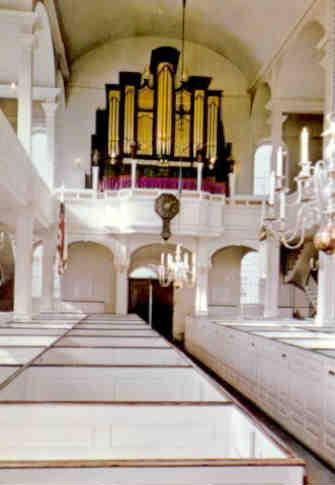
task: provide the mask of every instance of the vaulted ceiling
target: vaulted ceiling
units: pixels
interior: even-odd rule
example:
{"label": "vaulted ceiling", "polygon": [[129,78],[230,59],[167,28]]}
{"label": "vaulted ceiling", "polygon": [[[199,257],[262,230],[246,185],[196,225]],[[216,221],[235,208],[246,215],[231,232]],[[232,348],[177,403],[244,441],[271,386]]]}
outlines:
{"label": "vaulted ceiling", "polygon": [[[188,0],[187,5],[186,35],[187,40],[204,45],[225,56],[241,69],[251,81],[261,66],[269,61],[289,33],[311,5],[314,0]],[[55,0],[61,23],[70,63],[102,42],[132,36],[159,36],[181,38],[181,0]]]}

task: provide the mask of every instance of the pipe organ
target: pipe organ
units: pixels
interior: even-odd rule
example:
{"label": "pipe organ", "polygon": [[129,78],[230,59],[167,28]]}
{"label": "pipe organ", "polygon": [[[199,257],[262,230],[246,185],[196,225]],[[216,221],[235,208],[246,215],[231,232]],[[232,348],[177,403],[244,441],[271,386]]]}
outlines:
{"label": "pipe organ", "polygon": [[171,47],[159,47],[151,52],[150,68],[146,69],[143,74],[135,72],[121,72],[119,76],[119,84],[106,84],[107,107],[96,111],[96,132],[92,137],[92,165],[99,164],[102,178],[111,166],[116,165],[125,173],[132,157],[136,157],[138,164],[144,167],[164,167],[165,172],[181,166],[191,170],[195,161],[201,161],[212,171],[210,175],[221,181],[226,181],[230,166],[231,145],[225,142],[223,125],[221,115],[222,91],[210,89],[211,77],[193,76],[178,82],[177,73],[179,58],[179,51]]}

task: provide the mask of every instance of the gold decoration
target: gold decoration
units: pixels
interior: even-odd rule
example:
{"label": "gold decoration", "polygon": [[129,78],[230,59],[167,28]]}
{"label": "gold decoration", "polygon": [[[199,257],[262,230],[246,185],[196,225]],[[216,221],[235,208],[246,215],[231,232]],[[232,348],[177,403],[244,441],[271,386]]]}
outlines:
{"label": "gold decoration", "polygon": [[190,157],[190,135],[191,115],[184,115],[182,116],[178,114],[176,115],[175,132],[175,146],[174,153],[175,157]]}
{"label": "gold decoration", "polygon": [[119,117],[120,95],[120,90],[111,90],[109,93],[109,125],[108,129],[109,131],[108,148],[110,156],[114,156],[119,153]]}
{"label": "gold decoration", "polygon": [[141,155],[151,155],[152,153],[153,126],[153,113],[147,112],[139,112],[137,118],[137,133],[138,149],[137,153]]}
{"label": "gold decoration", "polygon": [[210,159],[216,159],[217,153],[217,139],[218,119],[219,111],[218,113],[219,104],[219,100],[218,96],[209,96],[208,99],[207,124],[207,157]]}
{"label": "gold decoration", "polygon": [[169,63],[162,63],[158,65],[157,107],[157,117],[156,140],[156,145],[157,153],[163,156],[171,153],[172,133],[172,123],[173,101],[173,92],[174,88],[173,84],[172,67]]}
{"label": "gold decoration", "polygon": [[204,144],[204,112],[205,92],[202,90],[195,90],[194,111],[194,117],[193,124],[194,132],[193,151],[193,155],[196,156],[198,150],[203,148]]}
{"label": "gold decoration", "polygon": [[125,90],[125,105],[124,128],[124,149],[125,153],[131,153],[131,144],[134,143],[135,135],[134,117],[135,117],[135,86],[127,86]]}
{"label": "gold decoration", "polygon": [[154,106],[154,91],[147,86],[144,87],[138,91],[138,109],[141,110],[153,110]]}
{"label": "gold decoration", "polygon": [[320,227],[316,234],[314,238],[314,244],[317,250],[325,252],[327,254],[333,254],[335,250],[335,224],[333,220],[331,220],[325,225]]}

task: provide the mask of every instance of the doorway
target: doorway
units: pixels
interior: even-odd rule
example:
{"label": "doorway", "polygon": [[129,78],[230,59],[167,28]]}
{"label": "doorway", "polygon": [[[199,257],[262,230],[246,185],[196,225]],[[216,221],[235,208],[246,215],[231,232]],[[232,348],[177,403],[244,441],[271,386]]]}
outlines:
{"label": "doorway", "polygon": [[171,341],[173,333],[173,285],[166,287],[161,287],[157,279],[141,278],[129,278],[129,288],[128,309],[129,313],[135,313],[149,323],[152,321],[152,328]]}

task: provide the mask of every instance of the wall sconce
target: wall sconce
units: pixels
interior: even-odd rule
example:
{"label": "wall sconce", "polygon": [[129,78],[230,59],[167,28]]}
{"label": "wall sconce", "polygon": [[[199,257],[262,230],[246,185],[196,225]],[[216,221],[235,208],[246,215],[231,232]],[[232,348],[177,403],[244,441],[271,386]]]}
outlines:
{"label": "wall sconce", "polygon": [[78,168],[80,168],[82,164],[82,162],[81,158],[78,157],[74,159],[74,165]]}

